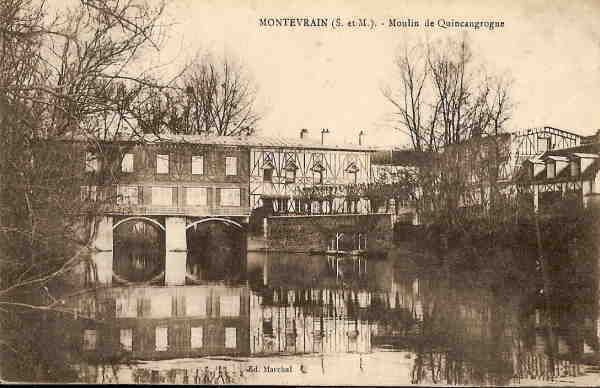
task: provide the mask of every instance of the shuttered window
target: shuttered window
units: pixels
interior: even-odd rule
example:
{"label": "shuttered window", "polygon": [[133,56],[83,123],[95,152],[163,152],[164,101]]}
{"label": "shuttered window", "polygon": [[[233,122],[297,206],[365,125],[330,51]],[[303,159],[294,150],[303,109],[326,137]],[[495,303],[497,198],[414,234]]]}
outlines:
{"label": "shuttered window", "polygon": [[102,192],[97,190],[97,186],[93,185],[91,186],[81,186],[80,188],[81,200],[84,201],[92,201],[101,200],[103,199],[101,195],[97,195]]}
{"label": "shuttered window", "polygon": [[220,317],[235,317],[239,316],[240,312],[240,296],[238,295],[226,296],[220,296]]}
{"label": "shuttered window", "polygon": [[207,188],[203,187],[187,187],[186,190],[186,201],[187,205],[194,206],[207,206]]}
{"label": "shuttered window", "polygon": [[152,307],[151,311],[152,317],[157,318],[163,318],[170,317],[172,312],[172,299],[170,295],[164,292],[156,293],[152,298]]}
{"label": "shuttered window", "polygon": [[133,337],[133,329],[129,328],[130,329],[121,329],[120,332],[120,341],[121,349],[125,351],[132,351]]}
{"label": "shuttered window", "polygon": [[240,188],[224,188],[220,190],[221,199],[220,197],[220,206],[240,206],[241,201],[240,200]]}
{"label": "shuttered window", "polygon": [[141,297],[137,299],[137,316],[140,317],[150,317],[152,312],[152,307],[151,309],[152,304],[151,299],[147,297]]}
{"label": "shuttered window", "polygon": [[186,315],[185,306],[186,308],[186,299],[184,295],[174,295],[172,298],[172,316],[176,317],[179,316],[181,317]]}
{"label": "shuttered window", "polygon": [[199,297],[192,297],[186,298],[187,304],[186,302],[186,307],[187,315],[191,317],[195,317],[197,316],[202,317],[206,316],[206,297],[201,296]]}
{"label": "shuttered window", "polygon": [[233,348],[233,349],[237,347],[237,329],[234,327],[226,327],[225,330],[225,347],[230,349]]}
{"label": "shuttered window", "polygon": [[118,188],[118,193],[117,200],[118,204],[125,205],[138,205],[138,197],[139,195],[137,186],[123,186],[119,185]]}
{"label": "shuttered window", "polygon": [[157,154],[156,157],[156,173],[159,174],[168,174],[169,172],[169,155],[167,154]]}
{"label": "shuttered window", "polygon": [[133,318],[137,316],[137,302],[134,298],[126,297],[120,297],[122,298],[117,298],[116,303],[116,318]]}
{"label": "shuttered window", "polygon": [[172,206],[173,202],[173,188],[169,187],[152,187],[152,205],[161,206]]}
{"label": "shuttered window", "polygon": [[237,157],[226,157],[225,159],[226,175],[228,176],[232,176],[237,175]]}
{"label": "shuttered window", "polygon": [[195,175],[200,175],[204,174],[204,160],[203,156],[194,155],[193,157],[192,155],[192,174]]}
{"label": "shuttered window", "polygon": [[203,328],[201,327],[191,327],[191,347],[192,349],[196,348],[200,348],[203,347]]}
{"label": "shuttered window", "polygon": [[156,327],[155,330],[155,350],[158,351],[164,351],[168,350],[168,328],[166,327]]}
{"label": "shuttered window", "polygon": [[85,331],[84,329],[83,342],[83,349],[86,350],[92,350],[96,349],[97,339],[97,334],[96,330],[86,329]]}
{"label": "shuttered window", "polygon": [[134,155],[130,153],[123,155],[123,157],[121,167],[122,172],[129,173],[133,172],[134,170],[133,165],[134,159]]}

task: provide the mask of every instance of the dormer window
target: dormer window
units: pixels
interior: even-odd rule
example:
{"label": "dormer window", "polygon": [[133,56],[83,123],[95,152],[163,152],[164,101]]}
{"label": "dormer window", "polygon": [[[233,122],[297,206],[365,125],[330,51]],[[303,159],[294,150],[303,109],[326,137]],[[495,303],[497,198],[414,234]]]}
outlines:
{"label": "dormer window", "polygon": [[556,174],[556,166],[554,161],[549,161],[546,164],[547,179],[551,179],[555,178]]}
{"label": "dormer window", "polygon": [[581,168],[580,161],[578,158],[574,158],[570,160],[571,177],[577,177],[579,176],[581,172]]}
{"label": "dormer window", "polygon": [[569,165],[569,161],[567,157],[561,156],[552,155],[545,158],[547,171],[547,178],[550,179],[556,178],[565,174],[563,174]]}

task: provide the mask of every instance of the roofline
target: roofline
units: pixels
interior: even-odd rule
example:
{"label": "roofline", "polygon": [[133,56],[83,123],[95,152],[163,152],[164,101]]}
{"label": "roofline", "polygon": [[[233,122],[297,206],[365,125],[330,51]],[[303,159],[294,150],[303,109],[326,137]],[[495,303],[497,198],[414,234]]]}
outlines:
{"label": "roofline", "polygon": [[[215,136],[193,135],[168,135],[158,136],[154,134],[146,134],[142,136],[135,136],[128,138],[123,137],[108,139],[89,139],[82,136],[65,136],[58,138],[44,140],[52,140],[78,142],[94,141],[100,143],[130,143],[150,145],[175,144],[212,145],[227,147],[245,147],[259,149],[286,149],[295,150],[308,149],[326,151],[376,152],[388,149],[378,146],[371,146],[348,144],[317,144],[308,142],[305,144],[301,141],[295,139],[257,136]],[[238,143],[234,141],[230,144],[220,143],[218,139],[226,140],[231,139],[236,139]],[[271,141],[274,144],[252,144],[253,141],[259,141],[261,140],[267,142]],[[248,138],[248,143],[244,143],[242,138]],[[193,140],[185,139],[193,136]],[[202,142],[203,138],[206,138],[207,142]],[[280,144],[287,142],[291,144]]]}

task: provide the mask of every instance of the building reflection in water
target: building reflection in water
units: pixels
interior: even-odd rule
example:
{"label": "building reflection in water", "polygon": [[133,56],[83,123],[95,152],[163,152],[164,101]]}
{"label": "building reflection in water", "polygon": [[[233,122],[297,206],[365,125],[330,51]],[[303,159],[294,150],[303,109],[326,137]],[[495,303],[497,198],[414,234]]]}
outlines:
{"label": "building reflection in water", "polygon": [[[247,281],[234,283],[212,282],[199,285],[164,287],[140,286],[103,289],[78,299],[79,343],[87,361],[78,367],[82,382],[110,382],[200,384],[253,383],[261,380],[248,380],[247,366],[257,360],[294,360],[308,370],[295,371],[300,374],[326,376],[326,366],[336,362],[331,357],[346,357],[342,363],[363,377],[375,378],[385,368],[392,369],[401,364],[406,369],[395,383],[494,384],[506,384],[522,378],[546,378],[554,367],[558,373],[576,373],[574,365],[564,359],[552,363],[545,354],[543,337],[536,328],[527,332],[531,319],[519,312],[519,297],[495,295],[483,290],[444,288],[438,279],[404,269],[391,261],[371,261],[357,257],[333,257],[286,254],[273,255],[249,253],[247,264]],[[157,360],[157,364],[127,364],[131,360]],[[570,350],[561,338],[559,346],[563,354]],[[182,358],[191,358],[188,368]]]}

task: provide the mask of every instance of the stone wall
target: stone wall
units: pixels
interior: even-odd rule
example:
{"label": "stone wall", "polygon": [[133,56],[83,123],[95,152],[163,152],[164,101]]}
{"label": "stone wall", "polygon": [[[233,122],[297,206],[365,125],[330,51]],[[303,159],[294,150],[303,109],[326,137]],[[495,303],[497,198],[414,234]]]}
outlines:
{"label": "stone wall", "polygon": [[331,238],[335,238],[336,233],[343,232],[349,236],[356,233],[360,233],[366,236],[366,244],[367,250],[388,248],[392,243],[392,214],[371,214],[367,215],[357,214],[355,215],[324,215],[302,216],[274,216],[266,218],[267,249],[298,252],[315,251],[327,251]]}

